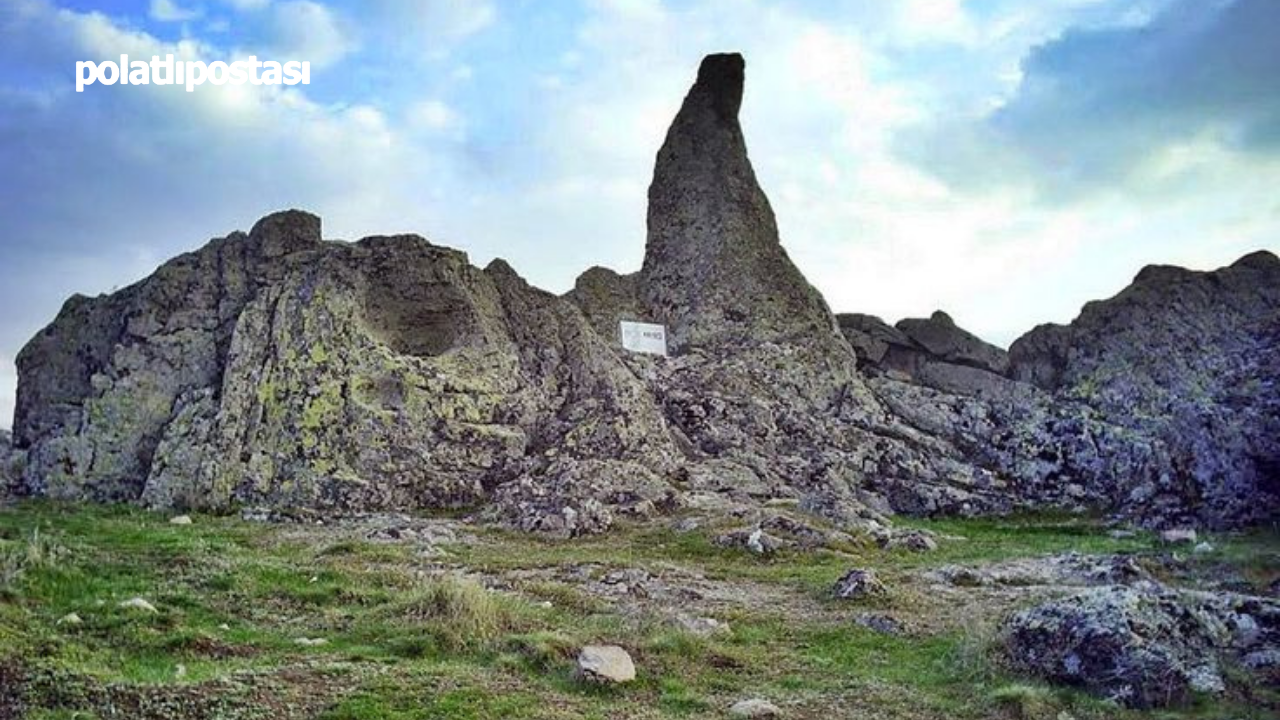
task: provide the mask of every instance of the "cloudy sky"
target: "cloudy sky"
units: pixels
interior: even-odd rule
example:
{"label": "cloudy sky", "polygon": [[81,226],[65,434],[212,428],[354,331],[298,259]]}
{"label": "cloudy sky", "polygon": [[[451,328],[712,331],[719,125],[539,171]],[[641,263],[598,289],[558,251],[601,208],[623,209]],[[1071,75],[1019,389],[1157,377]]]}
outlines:
{"label": "cloudy sky", "polygon": [[[877,313],[891,321],[944,307],[963,325],[1002,345],[1041,321],[1069,321],[1084,301],[1116,293],[1147,262],[1216,268],[1253,249],[1280,247],[1280,5],[1276,0],[781,0],[0,0],[0,427],[9,425],[16,381],[12,358],[71,293],[97,294],[136,281],[170,257],[288,206],[322,214],[326,237],[350,239],[373,233],[412,232],[467,251],[478,265],[500,255],[542,288],[563,292],[588,265],[636,270],[643,254],[645,193],[657,147],[704,53],[741,50],[749,62],[743,120],[756,170],[776,209],[786,248],[835,310]],[[94,87],[75,93],[75,61],[111,59],[123,52],[135,57],[171,53],[188,59],[299,58],[313,64],[311,85],[293,88]]]}

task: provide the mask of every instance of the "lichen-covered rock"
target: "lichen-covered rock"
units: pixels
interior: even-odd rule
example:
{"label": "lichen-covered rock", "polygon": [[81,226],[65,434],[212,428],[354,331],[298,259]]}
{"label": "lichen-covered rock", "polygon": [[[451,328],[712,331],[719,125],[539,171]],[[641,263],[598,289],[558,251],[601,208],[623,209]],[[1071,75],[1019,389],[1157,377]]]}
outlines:
{"label": "lichen-covered rock", "polygon": [[947,565],[924,573],[924,577],[930,581],[959,586],[978,586],[987,585],[1021,587],[1047,586],[1056,587],[1084,587],[1132,584],[1150,580],[1151,576],[1133,557],[1124,555],[1087,555],[1073,552],[1067,554],[1018,559],[978,566]]}
{"label": "lichen-covered rock", "polygon": [[1012,377],[1034,383],[1052,393],[1060,405],[1077,408],[1076,417],[1100,417],[1145,449],[1104,493],[1111,504],[1137,506],[1164,525],[1181,523],[1229,526],[1273,517],[1280,506],[1280,308],[1280,259],[1268,252],[1256,252],[1217,272],[1200,272],[1155,265],[1141,271],[1132,285],[1111,299],[1089,303],[1069,326],[1041,326],[1012,344],[1010,351]]}
{"label": "lichen-covered rock", "polygon": [[632,658],[623,648],[615,645],[593,645],[583,647],[577,658],[577,673],[579,678],[589,682],[609,684],[619,684],[631,682],[636,679],[636,671]]}
{"label": "lichen-covered rock", "polygon": [[51,496],[108,500],[136,500],[148,476],[153,457],[183,394],[220,385],[237,318],[258,293],[321,248],[318,218],[297,212],[277,214],[260,222],[248,235],[237,233],[167,263],[148,278],[115,294],[94,299],[76,296],[67,301],[57,319],[26,346],[17,357],[19,380],[14,431],[18,446],[28,449],[29,460],[24,476],[29,490]]}
{"label": "lichen-covered rock", "polygon": [[1081,687],[1130,707],[1147,708],[1187,703],[1196,693],[1219,694],[1225,689],[1222,663],[1280,647],[1280,602],[1250,596],[1177,591],[1151,584],[1139,587],[1109,587],[1092,589],[1066,599],[1053,601],[1022,611],[1011,618],[1000,636],[1003,649],[1014,668],[1046,680]]}
{"label": "lichen-covered rock", "polygon": [[[664,477],[674,470],[677,453],[646,385],[619,361],[572,304],[531,288],[499,262],[485,272],[470,265],[465,255],[412,236],[372,237],[354,244],[321,242],[318,218],[292,211],[265,218],[249,235],[237,234],[170,263],[144,282],[110,297],[77,300],[21,354],[18,428],[33,460],[25,473],[29,490],[56,496],[139,501],[157,507],[222,509],[234,503],[352,510],[467,506],[489,498],[494,489],[523,480],[558,494],[560,509],[579,505],[579,516],[609,517],[613,498],[621,512],[651,512],[671,499]],[[522,507],[513,490],[498,495]],[[594,472],[612,463],[617,472]]]}
{"label": "lichen-covered rock", "polygon": [[0,499],[7,497],[18,489],[22,477],[24,454],[14,448],[12,442],[12,434],[6,430],[0,430]]}
{"label": "lichen-covered rock", "polygon": [[835,597],[841,599],[857,599],[886,593],[886,587],[871,569],[852,569],[843,575],[834,585],[832,591]]}
{"label": "lichen-covered rock", "polygon": [[[744,60],[736,54],[706,57],[658,153],[650,190],[644,266],[630,275],[592,267],[563,298],[533,288],[502,260],[476,269],[464,254],[410,235],[326,243],[316,216],[284,211],[167,263],[145,280],[106,297],[76,297],[21,351],[13,452],[0,465],[19,492],[65,498],[140,502],[158,508],[226,509],[239,504],[263,508],[266,517],[306,509],[333,511],[479,507],[482,515],[525,530],[568,536],[607,529],[617,520],[686,506],[744,517],[764,504],[783,500],[836,526],[834,532],[882,534],[892,513],[974,515],[1045,506],[1120,510],[1150,525],[1231,525],[1275,516],[1280,429],[1280,326],[1276,313],[1280,260],[1261,252],[1213,274],[1151,268],[1114,300],[1091,304],[1072,326],[1039,328],[1017,342],[1009,355],[957,327],[944,313],[891,326],[869,315],[835,316],[786,255],[768,199],[756,181],[737,116],[744,92]],[[670,358],[626,352],[617,337],[619,320],[659,322],[668,328]],[[803,548],[817,541],[800,520],[793,526],[755,526]]]}
{"label": "lichen-covered rock", "polygon": [[626,359],[648,381],[689,464],[688,477],[701,490],[712,480],[721,492],[738,492],[751,497],[810,497],[809,507],[843,510],[824,516],[835,522],[879,514],[866,505],[910,512],[973,512],[1006,507],[992,476],[963,462],[958,449],[907,428],[875,399],[857,368],[857,358],[821,296],[805,280],[782,247],[771,208],[753,173],[737,115],[743,92],[744,62],[738,54],[706,57],[659,153],[649,194],[648,235],[644,264],[637,277],[586,275],[573,292],[589,315],[611,308],[635,308],[667,326],[673,357],[666,359]]}

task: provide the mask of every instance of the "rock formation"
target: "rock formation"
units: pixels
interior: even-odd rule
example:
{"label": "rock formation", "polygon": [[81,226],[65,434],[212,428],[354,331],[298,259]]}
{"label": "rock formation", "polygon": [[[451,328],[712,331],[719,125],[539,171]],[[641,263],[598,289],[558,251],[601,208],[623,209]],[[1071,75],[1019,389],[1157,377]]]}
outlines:
{"label": "rock formation", "polygon": [[21,385],[16,427],[20,444],[32,450],[25,475],[27,490],[52,496],[134,501],[162,507],[224,508],[234,502],[289,507],[367,508],[458,507],[476,503],[512,478],[553,477],[559,482],[602,484],[591,492],[562,492],[542,503],[507,490],[522,525],[560,532],[576,532],[579,513],[565,499],[602,500],[627,496],[617,504],[650,512],[670,495],[662,478],[673,469],[674,452],[660,413],[637,380],[589,329],[573,305],[532,288],[500,262],[483,271],[469,265],[464,255],[412,236],[366,238],[355,244],[322,242],[317,217],[288,211],[264,219],[247,235],[237,233],[168,263],[147,280],[108,297],[75,299],[19,356]]}
{"label": "rock formation", "polygon": [[[462,254],[415,236],[371,237],[352,243],[323,241],[318,217],[296,211],[279,213],[167,263],[149,278],[108,296],[73,299],[21,353],[15,437],[22,492],[58,497],[140,502],[156,507],[224,509],[236,504],[345,510],[478,507],[484,516],[525,530],[565,535],[604,530],[619,516],[645,516],[682,504],[732,511],[782,499],[849,530],[881,531],[888,513],[980,513],[1046,505],[1137,511],[1146,522],[1230,525],[1274,516],[1277,505],[1277,309],[1279,261],[1263,252],[1214,274],[1148,268],[1129,291],[1088,308],[1071,326],[1038,328],[1005,353],[957,327],[944,312],[891,326],[865,314],[835,317],[787,256],[767,199],[755,179],[737,115],[743,96],[744,63],[736,54],[705,59],[655,161],[643,268],[630,276],[594,267],[562,298],[534,289],[501,260],[479,270]],[[662,322],[669,331],[671,358],[632,354],[619,345],[618,320]]]}
{"label": "rock formation", "polygon": [[1042,325],[1018,340],[1010,348],[1011,376],[1040,386],[1063,404],[1078,408],[1077,416],[1100,417],[1150,449],[1141,464],[1110,483],[1108,504],[1142,506],[1150,513],[1185,516],[1187,521],[1222,526],[1272,518],[1280,507],[1280,318],[1280,259],[1268,252],[1257,252],[1215,272],[1197,272],[1166,266],[1146,267],[1131,285],[1112,299],[1090,303],[1069,326]]}
{"label": "rock formation", "polygon": [[841,328],[860,353],[860,366],[874,395],[907,423],[963,449],[966,460],[1009,480],[1018,501],[1031,505],[1088,506],[1121,511],[1151,525],[1232,527],[1274,517],[1280,508],[1280,391],[1276,384],[1280,346],[1280,259],[1261,251],[1213,273],[1149,266],[1117,297],[1089,304],[1069,326],[1042,325],[1015,342],[1007,355],[959,329],[941,312],[926,320],[903,320],[894,327],[867,315],[840,315]]}

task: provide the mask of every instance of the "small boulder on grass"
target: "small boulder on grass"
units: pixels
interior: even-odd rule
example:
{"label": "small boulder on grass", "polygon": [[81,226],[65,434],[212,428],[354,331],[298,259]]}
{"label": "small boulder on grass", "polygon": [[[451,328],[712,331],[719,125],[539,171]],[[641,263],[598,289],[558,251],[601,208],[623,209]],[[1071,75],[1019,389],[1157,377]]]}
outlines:
{"label": "small boulder on grass", "polygon": [[716,537],[712,542],[722,547],[746,550],[754,555],[763,556],[771,556],[790,545],[787,541],[772,535],[759,528],[745,529],[724,533]]}
{"label": "small boulder on grass", "polygon": [[1197,540],[1197,534],[1195,530],[1191,528],[1175,528],[1162,531],[1159,536],[1161,543],[1172,545],[1181,544],[1194,544]]}
{"label": "small boulder on grass", "polygon": [[188,515],[179,515],[174,517],[170,518],[169,523],[173,525],[180,525],[184,526],[193,524],[192,518]]}
{"label": "small boulder on grass", "polygon": [[636,671],[631,656],[622,648],[615,645],[593,645],[582,647],[577,659],[577,674],[580,679],[590,682],[605,684],[619,684],[633,681],[636,677]]}
{"label": "small boulder on grass", "polygon": [[887,589],[872,570],[854,569],[848,572],[838,580],[833,588],[833,594],[840,599],[855,599],[884,593]]}
{"label": "small boulder on grass", "polygon": [[158,613],[157,608],[148,601],[140,597],[133,598],[119,603],[119,608],[134,610],[152,614]]}
{"label": "small boulder on grass", "polygon": [[749,718],[753,719],[766,718],[780,718],[782,714],[780,709],[769,701],[759,698],[753,698],[736,702],[729,710],[729,716],[735,718]]}

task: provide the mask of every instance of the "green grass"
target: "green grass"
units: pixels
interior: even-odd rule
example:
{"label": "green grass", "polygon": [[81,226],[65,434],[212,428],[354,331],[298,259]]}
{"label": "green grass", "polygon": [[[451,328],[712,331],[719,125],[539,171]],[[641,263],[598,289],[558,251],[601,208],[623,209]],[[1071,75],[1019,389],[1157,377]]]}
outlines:
{"label": "green grass", "polygon": [[[29,718],[95,717],[95,710],[103,717],[170,717],[172,702],[190,708],[191,717],[368,719],[377,718],[721,718],[725,708],[744,697],[768,696],[798,718],[855,712],[884,719],[1055,717],[1064,710],[1077,718],[1184,719],[1221,715],[1260,719],[1263,711],[1232,701],[1165,714],[1126,713],[1074,692],[1040,687],[1004,673],[990,651],[991,622],[953,625],[905,636],[887,636],[853,625],[848,616],[869,607],[911,619],[929,606],[912,593],[892,589],[921,567],[1065,552],[1154,552],[1150,535],[1117,540],[1089,518],[1052,516],[901,522],[946,536],[935,553],[885,552],[866,544],[837,551],[787,552],[765,559],[713,545],[714,528],[681,534],[659,525],[627,527],[602,537],[551,541],[477,527],[478,540],[449,547],[448,564],[469,574],[422,573],[427,562],[407,543],[380,543],[340,536],[323,527],[248,523],[232,518],[197,515],[192,526],[173,526],[162,516],[131,508],[35,502],[0,511],[0,673],[21,672]],[[588,564],[607,568],[676,566],[711,580],[771,589],[789,602],[724,608],[731,633],[698,637],[654,617],[620,612],[559,573]],[[1275,531],[1211,538],[1219,550],[1193,562],[1233,569],[1263,584],[1277,576]],[[584,685],[573,678],[573,659],[583,643],[619,642],[636,658],[638,681],[619,689]],[[871,567],[890,583],[891,593],[866,605],[830,599],[830,584],[852,566]],[[157,606],[154,615],[118,606],[137,595]],[[78,626],[57,621],[72,611],[84,621]],[[792,602],[819,609],[811,615],[788,605]],[[298,639],[324,639],[324,644],[300,645]]]}

